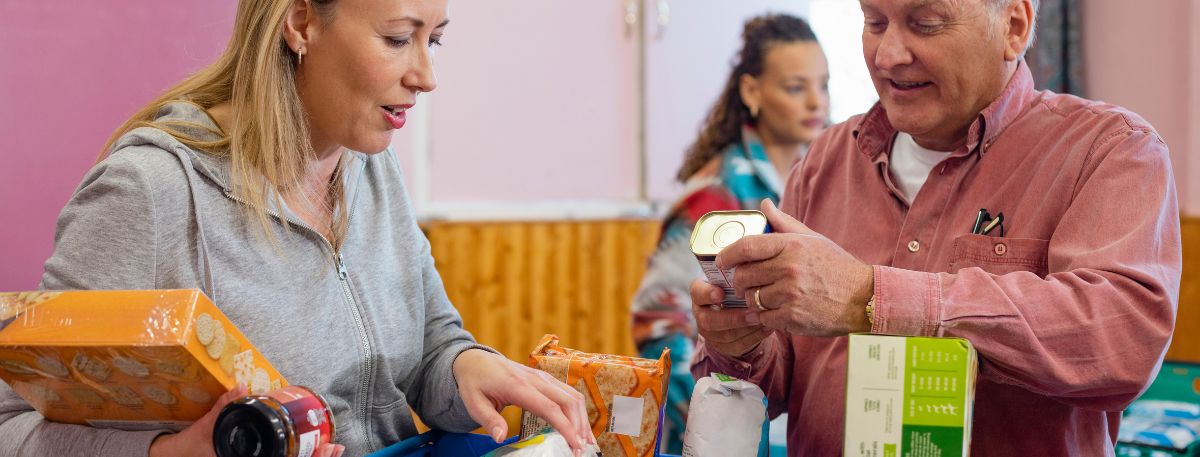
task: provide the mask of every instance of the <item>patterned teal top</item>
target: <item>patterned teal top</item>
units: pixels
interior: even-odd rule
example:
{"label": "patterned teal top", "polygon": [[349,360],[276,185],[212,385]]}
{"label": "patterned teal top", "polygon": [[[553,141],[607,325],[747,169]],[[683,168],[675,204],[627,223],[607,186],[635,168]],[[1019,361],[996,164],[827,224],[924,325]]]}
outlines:
{"label": "patterned teal top", "polygon": [[689,290],[692,281],[702,276],[702,271],[689,246],[691,234],[698,219],[709,211],[725,210],[758,209],[762,199],[770,199],[777,204],[784,184],[770,160],[754,128],[747,126],[742,131],[742,142],[729,147],[713,160],[719,160],[719,167],[712,171],[707,167],[688,179],[682,196],[673,204],[664,221],[657,248],[648,260],[647,270],[632,305],[632,332],[641,357],[657,359],[664,348],[671,348],[673,360],[663,423],[663,452],[677,454],[681,452],[682,435],[694,382],[689,368],[696,334]]}

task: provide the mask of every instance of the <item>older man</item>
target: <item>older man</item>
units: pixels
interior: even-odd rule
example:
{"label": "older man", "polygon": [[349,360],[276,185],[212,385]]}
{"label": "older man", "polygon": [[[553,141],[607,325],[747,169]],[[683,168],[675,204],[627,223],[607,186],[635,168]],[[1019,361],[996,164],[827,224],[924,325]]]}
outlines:
{"label": "older man", "polygon": [[[978,348],[981,358],[972,437],[973,456],[1029,455],[1080,456],[1113,455],[1121,411],[1148,385],[1158,368],[1174,327],[1181,267],[1178,209],[1166,144],[1146,121],[1122,107],[1036,90],[1022,57],[1033,31],[1035,5],[1029,0],[860,0],[865,16],[864,55],[880,98],[878,106],[825,132],[790,177],[780,210],[766,203],[762,208],[778,233],[746,238],[726,248],[716,260],[721,267],[736,267],[733,284],[750,302],[749,310],[715,308],[721,291],[700,280],[692,285],[694,308],[703,341],[692,371],[697,376],[717,371],[757,381],[768,394],[771,414],[789,411],[789,450],[792,455],[840,455],[843,441],[847,333],[859,332],[967,338]],[[992,228],[976,226],[1004,214]]]}

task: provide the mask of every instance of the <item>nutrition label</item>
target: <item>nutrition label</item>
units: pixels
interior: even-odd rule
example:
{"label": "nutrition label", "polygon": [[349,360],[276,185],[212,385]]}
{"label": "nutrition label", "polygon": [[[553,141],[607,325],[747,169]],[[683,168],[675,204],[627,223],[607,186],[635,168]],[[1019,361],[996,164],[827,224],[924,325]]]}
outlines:
{"label": "nutrition label", "polygon": [[964,340],[949,338],[926,338],[855,334],[850,336],[847,381],[847,419],[845,455],[863,457],[923,457],[961,455],[968,446],[976,358],[974,349]]}
{"label": "nutrition label", "polygon": [[732,269],[723,271],[716,266],[715,260],[700,260],[699,262],[708,282],[722,288],[725,293],[725,298],[723,299],[722,306],[729,307],[747,307],[747,302],[743,299],[736,296],[735,291],[729,282],[727,278],[732,277],[733,273]]}

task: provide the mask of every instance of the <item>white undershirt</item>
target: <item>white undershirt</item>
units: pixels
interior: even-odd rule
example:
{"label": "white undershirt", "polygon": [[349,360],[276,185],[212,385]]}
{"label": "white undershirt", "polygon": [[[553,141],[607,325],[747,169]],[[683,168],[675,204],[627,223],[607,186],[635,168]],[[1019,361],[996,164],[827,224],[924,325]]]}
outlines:
{"label": "white undershirt", "polygon": [[895,138],[889,162],[889,170],[896,184],[909,201],[913,202],[927,179],[931,170],[939,163],[952,153],[926,149],[917,144],[911,135],[900,131]]}

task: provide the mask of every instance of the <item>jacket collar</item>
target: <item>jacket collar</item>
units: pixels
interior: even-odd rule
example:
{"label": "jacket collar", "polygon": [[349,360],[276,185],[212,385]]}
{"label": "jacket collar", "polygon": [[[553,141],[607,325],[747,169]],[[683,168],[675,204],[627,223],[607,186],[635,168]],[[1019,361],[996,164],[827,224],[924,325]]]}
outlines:
{"label": "jacket collar", "polygon": [[[113,149],[126,145],[148,142],[188,157],[197,172],[217,185],[227,194],[233,195],[231,161],[227,155],[217,154],[195,150],[179,142],[169,134],[161,130],[150,128],[150,131],[143,134],[126,136],[129,142],[123,141]],[[166,104],[158,113],[155,119],[156,123],[168,123],[179,130],[194,138],[215,141],[221,139],[221,130],[214,120],[198,104],[182,100]],[[350,152],[348,171],[344,176],[348,193],[359,184],[362,170],[366,164],[367,155],[357,152]]]}

